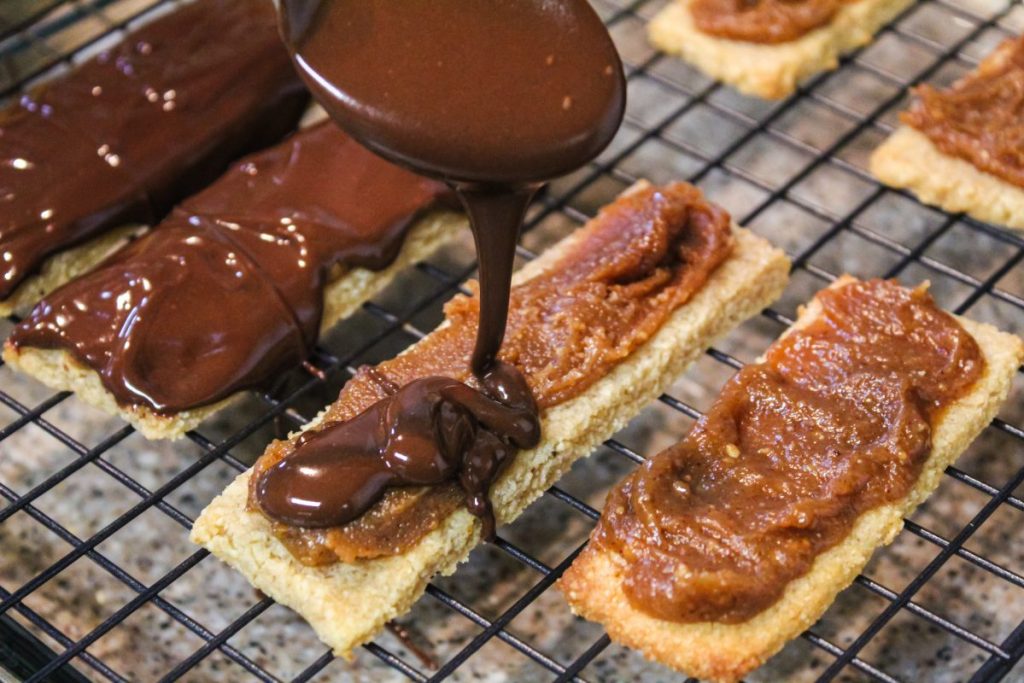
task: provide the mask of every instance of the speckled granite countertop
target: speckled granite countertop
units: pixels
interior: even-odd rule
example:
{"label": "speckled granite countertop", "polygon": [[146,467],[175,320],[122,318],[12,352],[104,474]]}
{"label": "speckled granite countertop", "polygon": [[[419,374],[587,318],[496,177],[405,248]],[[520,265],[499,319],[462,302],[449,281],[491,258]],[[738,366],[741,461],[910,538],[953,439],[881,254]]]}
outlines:
{"label": "speckled granite countertop", "polygon": [[[188,570],[86,650],[130,681],[155,681],[204,644],[173,616],[182,613],[216,634],[262,600],[241,577],[211,557],[199,558],[185,527],[163,511],[151,507],[27,597],[22,604],[76,641],[137,596],[124,579],[149,586],[170,572]],[[32,517],[46,515],[79,540],[95,534],[194,463],[206,452],[196,442],[150,443],[70,396],[45,409],[40,422],[0,435],[0,484],[16,494],[28,491],[78,457],[52,433],[62,431],[90,449],[117,433],[124,439],[0,525],[0,587],[11,592],[69,552],[69,543]],[[774,107],[719,88],[681,115],[665,119],[710,84],[700,75],[672,59],[659,58],[631,79],[628,121],[604,160],[642,138],[644,128],[661,126],[661,138],[647,139],[617,164],[620,172],[603,174],[568,202],[573,210],[588,216],[639,176],[661,181],[695,176],[712,157],[773,113]],[[1024,297],[1022,247],[961,223],[942,231],[944,216],[897,194],[885,192],[808,260],[811,269],[864,276],[883,274],[900,261],[899,245],[913,246],[941,232],[900,275],[907,283],[929,279],[940,303],[952,308],[967,300],[973,288],[945,270],[955,268],[1012,296]],[[851,64],[770,124],[771,130],[800,144],[785,144],[762,130],[721,166],[701,176],[701,186],[740,219],[855,125],[833,108],[863,115],[893,95],[897,87],[871,70]],[[897,106],[837,150],[838,163],[820,165],[750,222],[750,227],[795,254],[807,248],[877,188],[857,172],[895,119]],[[914,603],[998,645],[1024,620],[1024,588],[955,556],[915,595]],[[862,651],[861,658],[902,681],[964,681],[988,656],[984,650],[904,609]],[[900,23],[906,35],[887,33],[857,58],[898,78],[911,78],[932,63],[937,46],[954,42],[974,28],[969,13],[984,17],[1005,7],[1006,0],[960,0],[957,13],[933,1],[920,5]],[[307,625],[287,609],[273,604],[227,641],[231,647],[281,680],[293,678],[325,653]],[[495,546],[480,547],[455,575],[435,583],[488,620],[499,616],[542,576]],[[506,630],[560,663],[570,662],[601,636],[600,628],[572,617],[558,591],[547,590],[509,624]],[[560,501],[547,495],[500,535],[548,566],[556,566],[586,538],[592,523]],[[479,633],[479,627],[428,595],[401,622],[430,656],[444,662]],[[965,548],[1019,577],[1024,573],[1023,510],[1004,504],[969,539]],[[947,476],[936,494],[913,515],[912,522],[948,540],[990,500],[987,493]],[[1024,442],[990,428],[957,463],[964,472],[998,489],[1024,466]],[[500,640],[492,639],[455,673],[453,681],[548,681],[552,674]],[[905,530],[890,547],[876,553],[864,576],[897,593],[940,551],[939,546]],[[849,644],[889,602],[862,585],[844,592],[813,631],[839,647]],[[599,509],[608,488],[632,467],[624,457],[603,447],[564,477],[560,487]],[[652,454],[684,435],[692,421],[661,403],[647,408],[617,439],[639,453]],[[676,681],[680,677],[612,644],[581,673],[588,681]],[[231,480],[237,470],[218,458],[165,496],[166,504],[191,519]],[[833,658],[804,639],[796,640],[750,681],[812,681]],[[699,409],[706,408],[732,370],[707,356],[676,382],[670,394]],[[783,328],[764,316],[742,326],[716,347],[746,362],[756,357]],[[351,663],[332,661],[314,678],[319,681],[388,681],[405,679],[365,650]],[[653,54],[643,41],[643,21],[662,5],[652,0],[615,24],[614,34],[629,65],[647,63]],[[420,271],[411,271],[376,301],[398,315],[439,291],[444,285]],[[385,327],[381,317],[362,312],[338,327],[324,347],[342,356]],[[198,430],[214,444],[266,412],[266,404],[251,397]],[[969,306],[967,315],[1024,334],[1024,312],[988,293]],[[247,681],[255,678],[220,652],[213,652],[183,677],[195,681]],[[46,389],[0,366],[0,387],[23,406],[36,407],[52,397]],[[801,268],[776,309],[788,316],[826,282]],[[523,241],[530,249],[544,248],[576,225],[564,212],[546,217]],[[1004,35],[989,29],[961,52],[966,61],[939,69],[931,80],[948,83]],[[274,433],[267,424],[230,449],[234,458],[251,463]],[[450,272],[472,261],[471,241],[467,236],[431,261]],[[384,359],[415,340],[399,330],[354,362]],[[1012,425],[1024,425],[1024,382],[1019,377],[1002,416]],[[338,392],[338,379],[299,402],[298,412],[308,417]],[[429,331],[442,317],[437,302],[412,317],[414,327]],[[378,642],[418,668],[424,665],[389,633]],[[1016,33],[1024,29],[1024,10],[1018,6],[1001,25]],[[559,196],[585,177],[586,170],[552,185],[550,196]],[[17,419],[17,412],[0,404],[0,430]],[[89,679],[104,680],[87,662],[75,662]],[[130,576],[118,578],[101,565],[109,559]],[[608,0],[594,1],[607,17],[618,9]],[[865,674],[848,667],[841,680],[861,680]],[[124,474],[138,483],[134,492],[119,479]],[[714,107],[735,111],[739,117],[723,118]],[[12,323],[0,320],[0,335],[6,335]],[[1024,680],[1020,666],[1007,680]]]}

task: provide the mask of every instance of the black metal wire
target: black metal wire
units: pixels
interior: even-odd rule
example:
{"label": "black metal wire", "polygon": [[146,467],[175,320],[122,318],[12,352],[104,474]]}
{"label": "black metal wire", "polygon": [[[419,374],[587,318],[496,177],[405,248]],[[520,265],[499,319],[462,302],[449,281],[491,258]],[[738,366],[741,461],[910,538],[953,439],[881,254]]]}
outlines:
{"label": "black metal wire", "polygon": [[[972,68],[962,50],[986,31],[1005,31],[1000,24],[1015,4],[991,16],[980,16],[950,0],[920,0],[880,32],[904,40],[931,55],[931,62],[909,80],[892,75],[855,52],[842,60],[840,70],[811,78],[794,96],[756,116],[725,104],[727,89],[714,81],[690,91],[659,72],[670,58],[655,53],[627,66],[630,80],[650,79],[678,99],[678,105],[654,123],[627,117],[627,126],[637,134],[630,142],[582,172],[570,186],[543,195],[527,229],[555,215],[580,223],[589,217],[574,206],[584,193],[605,177],[626,185],[636,180],[622,163],[653,139],[700,164],[687,180],[698,182],[720,172],[739,179],[764,195],[737,220],[748,225],[778,203],[789,204],[829,227],[793,257],[794,269],[825,282],[837,276],[811,261],[842,234],[855,235],[893,255],[895,260],[884,276],[898,276],[911,266],[923,266],[970,290],[954,309],[962,313],[986,296],[1024,313],[1024,299],[995,285],[1024,259],[1024,238],[963,216],[947,215],[921,239],[909,245],[867,227],[863,216],[885,196],[913,197],[878,185],[865,170],[841,157],[842,150],[866,132],[889,132],[882,116],[901,101],[910,86],[931,77],[950,64]],[[403,335],[409,344],[426,334],[415,322],[420,314],[465,288],[473,264],[452,272],[431,263],[420,263],[416,269],[436,285],[400,313],[370,302],[362,310],[381,324],[342,356],[318,348],[313,361],[324,377],[310,377],[284,395],[259,397],[263,406],[257,418],[218,442],[197,431],[187,436],[204,454],[155,490],[148,489],[131,472],[115,465],[106,455],[134,432],[131,427],[120,428],[90,448],[48,420],[47,414],[67,399],[68,393],[56,393],[29,407],[0,387],[0,402],[16,416],[0,427],[0,444],[32,424],[73,454],[73,460],[22,494],[0,482],[0,525],[16,514],[26,515],[69,546],[66,554],[20,586],[0,589],[0,665],[31,681],[83,681],[74,665],[88,667],[89,676],[118,682],[127,678],[87,649],[145,605],[152,605],[203,642],[164,676],[165,682],[185,678],[206,658],[216,652],[259,681],[281,680],[231,645],[230,640],[274,604],[261,596],[219,632],[208,629],[159,594],[208,556],[198,549],[150,584],[143,583],[97,548],[148,510],[156,510],[187,531],[193,521],[166,498],[217,461],[239,472],[246,465],[231,452],[249,436],[280,419],[296,427],[312,417],[299,408],[300,402],[330,383],[337,383],[354,373],[360,358],[394,335]],[[945,474],[987,498],[979,512],[950,539],[908,519],[904,531],[936,547],[934,559],[899,592],[867,576],[858,576],[852,590],[866,591],[887,603],[871,624],[844,648],[809,630],[803,639],[831,659],[819,680],[832,680],[850,665],[872,680],[893,681],[897,678],[860,657],[862,650],[896,614],[906,613],[944,632],[987,657],[970,680],[991,681],[1004,677],[1024,655],[1024,621],[999,643],[915,601],[914,597],[953,556],[1011,585],[1024,589],[1024,576],[964,546],[968,539],[1002,505],[1024,512],[1024,500],[1012,493],[1024,480],[1024,467],[1006,482],[990,483],[951,466]],[[589,667],[611,643],[603,633],[572,661],[560,661],[511,629],[511,622],[552,586],[583,546],[550,567],[505,538],[497,538],[493,547],[540,578],[493,619],[433,583],[426,591],[430,598],[475,626],[477,634],[433,672],[404,659],[377,642],[366,645],[365,652],[415,682],[441,680],[455,673],[495,637],[550,673],[555,681],[583,680]],[[0,99],[19,92],[26,84],[169,0],[149,0],[112,22],[106,12],[128,0],[45,0],[0,23],[0,63],[10,72],[19,52],[30,48],[46,55],[0,84]],[[86,635],[70,638],[25,603],[41,586],[84,557],[136,594]],[[34,504],[38,499],[85,468],[97,468],[139,501],[89,538],[78,537]],[[957,224],[1013,249],[1013,254],[982,279],[927,254]],[[873,186],[860,201],[841,215],[804,198],[796,190],[803,180],[830,167]],[[804,166],[776,187],[734,162],[736,154],[761,137],[807,158]],[[667,132],[670,127],[701,106],[744,130],[713,155]],[[822,149],[792,136],[778,124],[802,102],[810,102],[846,123],[842,133]],[[893,93],[864,114],[828,97],[823,88],[842,74],[858,70],[893,88]],[[974,27],[954,44],[944,45],[905,28],[902,21],[929,3],[970,22]],[[105,28],[69,50],[51,48],[46,38],[85,18],[100,20]],[[612,28],[647,17],[661,0],[618,0],[605,19]],[[547,495],[592,524],[600,511],[556,485]],[[291,680],[312,681],[333,662],[333,655],[326,650]],[[676,397],[664,394],[659,401],[686,419],[698,419],[702,412]],[[1024,428],[997,419],[990,428],[1009,436],[1019,450],[1024,444]],[[612,438],[604,445],[633,465],[647,456]],[[743,362],[719,349],[710,349],[707,356],[728,368],[741,368]],[[780,331],[793,320],[777,310],[764,311]],[[41,637],[62,648],[54,653]],[[520,248],[522,258],[533,258],[532,251]]]}

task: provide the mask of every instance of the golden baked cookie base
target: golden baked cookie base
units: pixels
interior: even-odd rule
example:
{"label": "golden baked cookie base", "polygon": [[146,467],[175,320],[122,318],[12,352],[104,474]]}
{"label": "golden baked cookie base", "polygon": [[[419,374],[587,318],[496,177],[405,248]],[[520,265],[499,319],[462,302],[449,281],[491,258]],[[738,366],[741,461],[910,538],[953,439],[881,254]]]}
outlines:
{"label": "golden baked cookie base", "polygon": [[[1024,358],[1024,343],[1017,337],[981,323],[959,318],[960,323],[977,341],[986,360],[986,370],[974,389],[950,408],[935,429],[932,452],[914,488],[906,498],[862,514],[846,539],[817,558],[808,574],[791,582],[778,602],[753,618],[740,624],[704,623],[679,623],[658,619],[633,608],[622,589],[624,564],[618,555],[592,544],[586,548],[558,583],[575,614],[604,625],[612,640],[640,651],[647,657],[696,678],[732,683],[756,668],[811,625],[827,610],[839,592],[850,584],[867,563],[875,549],[891,542],[902,528],[903,519],[938,486],[943,472],[993,419],[1006,398],[1015,375]],[[820,313],[820,305],[813,299],[787,334],[812,322]],[[852,279],[848,277],[838,280],[834,287]]]}
{"label": "golden baked cookie base", "polygon": [[111,230],[96,238],[85,243],[54,255],[45,262],[39,273],[29,277],[10,294],[6,299],[0,300],[0,316],[8,316],[14,314],[25,316],[37,302],[50,293],[71,280],[96,268],[101,262],[128,242],[146,231],[145,227],[128,225]]}
{"label": "golden baked cookie base", "polygon": [[910,190],[923,202],[956,213],[963,212],[979,220],[1024,231],[1024,189],[978,169],[968,161],[946,154],[937,148],[925,134],[909,126],[901,126],[873,153],[870,162],[870,171],[882,182],[892,187]]}
{"label": "golden baked cookie base", "polygon": [[[701,355],[711,343],[779,297],[788,279],[789,262],[783,253],[752,233],[737,228],[735,252],[716,270],[695,297],[674,313],[652,338],[581,395],[542,414],[542,442],[538,447],[519,453],[492,488],[491,495],[499,524],[510,522],[549,488],[576,460],[589,454],[664,390],[673,379]],[[249,475],[246,471],[206,508],[193,527],[191,539],[242,573],[258,589],[301,614],[337,655],[350,659],[354,648],[372,639],[388,621],[406,612],[424,591],[429,580],[436,574],[451,574],[480,540],[480,521],[461,508],[407,552],[396,556],[324,567],[308,567],[297,561],[272,533],[269,522],[261,514],[246,512]],[[516,276],[517,283],[540,273],[573,245],[572,235],[523,268]]]}
{"label": "golden baked cookie base", "polygon": [[835,69],[841,55],[870,42],[879,29],[912,4],[913,0],[858,0],[844,4],[830,24],[816,29],[793,41],[776,44],[761,44],[721,38],[704,33],[695,26],[689,8],[690,0],[674,0],[653,19],[649,26],[649,38],[654,45],[663,51],[681,57],[708,75],[733,86],[742,93],[767,99],[781,99],[792,93],[803,79],[819,72]]}
{"label": "golden baked cookie base", "polygon": [[[3,350],[3,360],[13,368],[30,375],[52,389],[72,391],[84,402],[108,413],[121,416],[148,439],[177,439],[238,398],[240,393],[214,404],[169,415],[162,415],[145,406],[121,406],[101,383],[98,373],[77,361],[72,354],[64,350],[47,350],[25,347],[18,349],[7,341]],[[427,257],[469,224],[463,215],[447,211],[435,211],[419,221],[410,232],[395,262],[387,268],[378,272],[357,268],[341,273],[325,288],[325,306],[321,331],[325,330],[354,312],[365,302],[386,287],[399,271]]]}

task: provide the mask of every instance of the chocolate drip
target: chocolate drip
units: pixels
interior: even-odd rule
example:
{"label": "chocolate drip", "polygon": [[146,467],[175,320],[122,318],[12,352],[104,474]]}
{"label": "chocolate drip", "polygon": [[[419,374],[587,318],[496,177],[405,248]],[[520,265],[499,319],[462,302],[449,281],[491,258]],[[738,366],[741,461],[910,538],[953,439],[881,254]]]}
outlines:
{"label": "chocolate drip", "polygon": [[[614,136],[625,110],[625,85],[619,56],[601,20],[585,0],[436,0],[432,2],[389,0],[282,0],[282,30],[300,73],[335,121],[365,145],[389,159],[450,183],[469,213],[480,262],[481,305],[471,369],[487,392],[496,372],[531,395],[518,369],[496,361],[505,332],[515,245],[530,200],[542,182],[575,169],[596,156]],[[337,526],[363,513],[388,487],[443,483],[457,477],[467,493],[469,509],[485,519],[488,538],[494,530],[487,492],[502,463],[526,441],[501,430],[512,426],[499,423],[471,431],[462,416],[473,415],[494,401],[451,379],[416,379],[360,417],[326,428],[322,437],[299,446],[298,451],[263,476],[258,497],[265,512],[274,519],[299,526]],[[389,446],[373,430],[386,404],[394,441],[421,440],[398,471],[390,466]],[[316,475],[300,476],[293,462],[317,458]],[[436,423],[424,418],[434,404],[451,414]],[[312,518],[298,511],[297,500],[317,511]],[[530,424],[540,424],[531,398],[528,408]]]}
{"label": "chocolate drip", "polygon": [[294,453],[263,473],[256,487],[259,504],[270,517],[295,526],[317,528],[338,526],[355,519],[379,501],[388,487],[435,485],[454,480],[463,488],[468,510],[484,520],[484,537],[493,536],[494,516],[488,497],[489,486],[517,449],[535,447],[541,434],[536,405],[522,375],[511,366],[499,362],[481,376],[481,392],[451,378],[429,377],[415,380],[373,405],[353,419],[304,434],[297,442]]}
{"label": "chocolate drip", "polygon": [[[471,368],[476,375],[485,372],[496,357],[505,335],[515,251],[521,225],[529,204],[537,189],[536,185],[513,189],[464,186],[457,193],[469,215],[479,260],[480,282],[480,313],[476,344],[471,361]],[[482,230],[481,226],[487,226],[487,231]]]}
{"label": "chocolate drip", "polygon": [[181,198],[210,183],[234,157],[277,140],[295,126],[308,98],[279,40],[272,3],[262,0],[203,0],[188,5],[131,33],[123,42],[23,97],[18,104],[0,114],[0,201],[4,217],[0,222],[0,298],[6,298],[51,255],[83,242],[109,228],[131,222],[155,223]]}
{"label": "chocolate drip", "polygon": [[318,99],[338,123],[371,149],[420,173],[445,179],[455,186],[470,215],[479,255],[484,302],[473,369],[481,373],[496,356],[503,336],[514,247],[528,203],[540,183],[577,168],[598,154],[610,141],[621,121],[625,103],[625,85],[619,56],[602,22],[585,0],[505,0],[410,2],[391,0],[337,0],[328,4],[311,0],[283,0],[283,32],[292,49],[298,69]]}
{"label": "chocolate drip", "polygon": [[443,184],[416,176],[375,156],[328,123],[300,133],[276,147],[243,160],[209,188],[186,202],[158,227],[88,275],[69,284],[44,299],[15,330],[10,341],[16,346],[65,349],[98,373],[104,385],[122,405],[146,405],[159,412],[172,413],[213,403],[242,389],[265,388],[307,358],[318,336],[324,307],[324,287],[341,267],[384,268],[393,261],[409,228],[424,211],[450,194]]}

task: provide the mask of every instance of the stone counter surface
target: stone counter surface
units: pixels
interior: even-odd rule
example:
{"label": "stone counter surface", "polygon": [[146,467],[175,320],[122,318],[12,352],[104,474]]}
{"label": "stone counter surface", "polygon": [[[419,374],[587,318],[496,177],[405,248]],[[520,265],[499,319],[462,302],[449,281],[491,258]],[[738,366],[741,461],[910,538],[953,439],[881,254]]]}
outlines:
{"label": "stone counter surface", "polygon": [[[710,82],[675,60],[656,58],[631,78],[628,120],[603,161],[642,141],[606,173],[568,200],[572,212],[550,214],[523,239],[535,251],[551,244],[640,176],[657,182],[698,176],[704,190],[741,220],[857,125],[853,119],[876,108],[899,91],[893,79],[910,80],[933,62],[938,51],[973,30],[971,16],[986,17],[1005,8],[1005,0],[950,0],[956,11],[933,0],[918,5],[901,21],[902,36],[891,32],[769,124],[707,174],[706,162],[774,113],[776,107],[719,88],[678,114]],[[876,277],[899,265],[905,249],[927,242],[922,255],[900,271],[904,283],[929,280],[940,304],[952,308],[970,300],[967,315],[1024,335],[1024,310],[990,293],[971,300],[972,287],[948,273],[953,268],[1012,297],[1024,297],[1023,243],[956,222],[899,194],[878,190],[865,174],[867,156],[892,128],[901,102],[837,149],[834,163],[819,164],[749,221],[749,227],[796,255],[808,248],[869,197],[872,201],[799,268],[776,311],[788,316],[826,283],[825,273]],[[173,617],[181,613],[216,634],[262,600],[243,578],[190,544],[182,520],[193,519],[238,471],[218,458],[165,496],[165,509],[149,508],[26,598],[23,605],[77,641],[138,595],[128,584],[148,586],[175,571],[182,575],[86,651],[131,681],[156,681],[205,643]],[[17,419],[18,412],[0,403],[0,507],[78,458],[58,437],[63,432],[90,449],[116,434],[124,438],[0,526],[0,589],[13,591],[71,551],[65,536],[88,539],[204,456],[203,439],[216,444],[266,413],[267,403],[250,397],[202,427],[196,440],[153,444],[69,396],[43,411],[42,418],[8,434],[4,427]],[[965,547],[1011,573],[1017,585],[960,557],[950,558],[913,599],[917,605],[998,645],[1024,620],[1024,503],[1000,505]],[[988,653],[904,609],[862,650],[862,659],[902,681],[965,681]],[[270,605],[227,642],[237,651],[281,680],[292,679],[326,652],[303,621],[284,607]],[[495,546],[483,546],[456,574],[435,584],[489,620],[498,617],[542,576]],[[513,620],[506,631],[561,663],[571,662],[601,635],[601,627],[573,618],[560,594],[550,588]],[[557,565],[586,539],[593,523],[561,501],[547,495],[499,535],[550,567]],[[400,622],[429,656],[443,663],[479,633],[479,627],[428,595]],[[953,538],[990,499],[987,493],[949,476],[910,521],[945,539]],[[1024,441],[991,427],[957,463],[965,473],[998,489],[1024,466]],[[905,530],[890,547],[877,552],[864,575],[889,591],[899,592],[941,551],[938,545]],[[492,639],[455,673],[452,681],[551,681],[550,673],[500,640]],[[813,632],[840,647],[850,644],[889,602],[862,584],[844,591]],[[636,452],[652,455],[685,435],[692,419],[660,403],[650,406],[616,437]],[[559,486],[599,509],[606,493],[633,465],[605,446],[573,468]],[[580,674],[590,681],[675,681],[682,677],[612,644]],[[797,639],[749,681],[812,681],[834,660],[805,639]],[[733,370],[707,355],[676,382],[669,393],[699,410],[707,407]],[[444,290],[443,282],[414,269],[375,301],[386,310],[401,316]],[[763,316],[746,323],[716,347],[742,361],[752,361],[783,330],[782,324]],[[628,65],[651,61],[653,53],[643,40],[643,22],[663,4],[652,0],[616,23],[613,32]],[[401,681],[400,674],[363,650],[351,664],[333,660],[314,681]],[[342,324],[323,345],[342,358],[387,327],[380,316],[365,310]],[[217,651],[183,676],[188,681],[250,681],[255,677]],[[962,60],[940,68],[929,80],[943,84],[962,74],[1005,35],[990,29],[962,50]],[[43,387],[0,366],[0,388],[23,406],[36,407],[53,396]],[[345,372],[298,400],[293,417],[309,417],[337,394]],[[239,461],[250,464],[274,433],[273,420],[266,422],[229,451]],[[352,360],[352,365],[387,358],[416,339],[398,330]],[[472,243],[468,235],[430,261],[451,273],[472,262]],[[1010,425],[1024,426],[1024,378],[1019,376],[1001,417]],[[412,315],[412,328],[428,331],[442,318],[438,301]],[[377,642],[425,672],[431,670],[390,633]],[[592,172],[587,169],[552,184],[547,197],[559,198]],[[1001,24],[1011,32],[1024,30],[1024,9],[1018,7]],[[84,661],[76,667],[91,680],[105,680]],[[840,680],[866,680],[865,674],[848,667]],[[594,0],[606,17],[619,10],[611,2]],[[44,515],[62,527],[56,534],[35,519]],[[119,578],[101,564],[108,561],[128,575]],[[659,125],[662,136],[645,139],[643,131]],[[6,336],[13,324],[0,320],[0,335]],[[1024,680],[1020,665],[1006,680]],[[292,387],[306,378],[296,371]]]}

